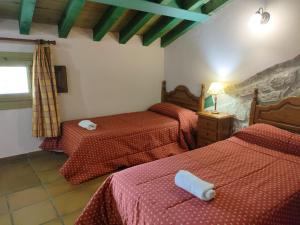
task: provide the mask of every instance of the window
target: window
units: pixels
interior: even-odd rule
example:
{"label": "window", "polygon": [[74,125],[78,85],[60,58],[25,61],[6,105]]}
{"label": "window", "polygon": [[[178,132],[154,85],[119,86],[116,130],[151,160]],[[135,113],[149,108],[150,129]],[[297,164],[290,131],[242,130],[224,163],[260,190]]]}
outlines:
{"label": "window", "polygon": [[28,53],[6,53],[0,52],[0,110],[11,109],[23,108],[27,108],[31,107],[32,103],[31,90],[31,80],[30,71],[32,56],[32,54]]}
{"label": "window", "polygon": [[0,93],[1,95],[6,94],[28,94],[29,92],[29,84],[27,68],[24,66],[19,66],[1,67],[0,65]]}

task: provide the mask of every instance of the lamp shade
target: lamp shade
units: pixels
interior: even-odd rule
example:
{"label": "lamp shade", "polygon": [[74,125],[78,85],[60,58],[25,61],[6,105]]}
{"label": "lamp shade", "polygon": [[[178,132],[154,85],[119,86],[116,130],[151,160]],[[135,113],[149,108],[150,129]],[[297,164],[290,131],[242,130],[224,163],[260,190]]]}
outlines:
{"label": "lamp shade", "polygon": [[224,89],[223,84],[219,82],[215,82],[211,83],[211,84],[207,92],[208,94],[213,95],[217,95],[226,93],[224,91]]}

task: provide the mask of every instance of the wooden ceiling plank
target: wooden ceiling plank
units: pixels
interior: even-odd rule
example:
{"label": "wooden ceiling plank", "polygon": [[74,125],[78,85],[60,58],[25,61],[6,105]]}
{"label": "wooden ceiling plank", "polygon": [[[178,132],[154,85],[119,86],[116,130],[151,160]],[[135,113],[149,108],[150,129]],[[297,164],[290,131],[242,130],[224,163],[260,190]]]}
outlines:
{"label": "wooden ceiling plank", "polygon": [[68,6],[67,7],[62,17],[58,26],[58,31],[60,39],[61,38],[66,38],[71,30],[75,22],[84,6],[86,1],[84,0],[69,0]]}
{"label": "wooden ceiling plank", "polygon": [[110,32],[109,31],[122,15],[125,13],[127,9],[120,7],[110,6],[105,13],[93,30],[93,37],[94,41],[99,41],[104,37],[106,33]]}
{"label": "wooden ceiling plank", "polygon": [[[176,18],[164,17],[160,19],[156,25],[154,25],[148,32],[147,31],[143,37],[143,44],[144,46],[148,46],[152,43],[157,39],[164,35],[166,32],[175,27],[183,20]],[[199,7],[204,4],[207,3],[207,0],[193,0],[189,1],[189,4],[183,5],[189,8],[186,8],[186,10],[197,9],[195,8]]]}
{"label": "wooden ceiling plank", "polygon": [[[142,12],[138,12],[130,22],[120,31],[119,36],[119,43],[124,44],[126,43],[146,24],[154,17],[154,14],[152,13]],[[167,4],[172,0],[151,0],[149,1],[155,2],[161,4]]]}
{"label": "wooden ceiling plank", "polygon": [[167,16],[177,18],[194,21],[202,22],[208,19],[210,17],[209,16],[202,13],[190,11],[170,6],[163,5],[153,2],[151,2],[147,0],[130,0],[126,1],[122,0],[87,0],[90,2],[105,4],[129,9],[134,10],[151,13],[158,15]]}
{"label": "wooden ceiling plank", "polygon": [[29,34],[30,32],[34,12],[36,4],[36,0],[22,0],[21,3],[20,13],[19,20],[19,30],[21,34]]}
{"label": "wooden ceiling plank", "polygon": [[[199,24],[198,22],[190,21],[185,20],[179,25],[162,37],[161,42],[161,46],[164,47],[168,46],[170,44],[178,38]],[[208,3],[204,4],[201,8],[201,10],[203,13],[210,14],[223,5],[230,0],[210,0]]]}

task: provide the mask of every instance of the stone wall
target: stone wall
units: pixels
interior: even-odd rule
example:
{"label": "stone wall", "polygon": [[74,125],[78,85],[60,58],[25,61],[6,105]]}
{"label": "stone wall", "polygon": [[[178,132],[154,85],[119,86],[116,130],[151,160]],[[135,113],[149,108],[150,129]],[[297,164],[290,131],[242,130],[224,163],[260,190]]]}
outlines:
{"label": "stone wall", "polygon": [[235,129],[239,129],[248,125],[249,121],[250,107],[255,87],[259,89],[259,104],[268,104],[277,102],[286,97],[291,96],[300,96],[300,54],[296,58],[273,66],[257,74],[239,84],[233,85],[226,88],[226,94],[219,97],[218,106],[218,110],[222,112],[227,112],[236,115],[235,124]]}

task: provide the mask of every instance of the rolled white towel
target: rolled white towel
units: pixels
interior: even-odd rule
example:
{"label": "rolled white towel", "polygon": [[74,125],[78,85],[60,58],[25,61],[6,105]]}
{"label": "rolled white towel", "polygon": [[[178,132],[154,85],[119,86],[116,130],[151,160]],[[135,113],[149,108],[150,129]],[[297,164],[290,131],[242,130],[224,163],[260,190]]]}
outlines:
{"label": "rolled white towel", "polygon": [[214,186],[214,184],[205,181],[201,179],[189,172],[185,170],[181,170],[176,173],[175,178],[175,184],[179,187],[181,188],[204,201],[208,201],[212,200],[215,196],[215,190],[213,190]]}
{"label": "rolled white towel", "polygon": [[97,128],[97,124],[94,123],[89,120],[83,120],[81,121],[80,121],[78,125],[83,128],[87,129],[88,130],[95,130]]}

